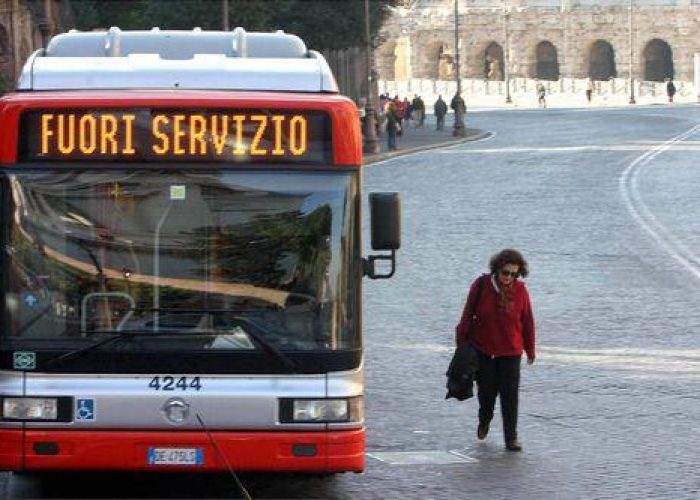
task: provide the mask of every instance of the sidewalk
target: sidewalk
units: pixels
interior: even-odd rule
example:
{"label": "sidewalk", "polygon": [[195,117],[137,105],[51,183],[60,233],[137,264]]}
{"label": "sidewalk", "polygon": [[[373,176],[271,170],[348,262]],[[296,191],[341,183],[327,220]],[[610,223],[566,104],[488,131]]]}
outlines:
{"label": "sidewalk", "polygon": [[[669,103],[666,95],[645,96],[635,96],[636,104],[629,104],[629,95],[614,95],[594,94],[590,104],[586,99],[584,94],[571,94],[554,93],[546,95],[547,107],[555,109],[584,109],[630,107],[630,108],[646,106],[667,106],[696,104],[698,99],[690,95],[676,95],[675,103]],[[538,109],[539,105],[535,94],[514,93],[511,97],[513,102],[506,104],[504,96],[497,95],[483,96],[464,96],[467,106],[467,114],[471,112],[512,109]],[[429,105],[428,113],[432,114],[432,109]]]}
{"label": "sidewalk", "polygon": [[405,128],[402,136],[397,136],[397,151],[388,151],[386,132],[377,138],[380,149],[378,153],[370,154],[364,154],[364,164],[374,163],[394,157],[431,149],[482,139],[491,136],[489,132],[471,128],[465,128],[466,137],[452,137],[452,131],[453,115],[449,114],[447,117],[444,131],[435,131],[435,121],[427,118],[423,127],[418,127],[412,122]]}

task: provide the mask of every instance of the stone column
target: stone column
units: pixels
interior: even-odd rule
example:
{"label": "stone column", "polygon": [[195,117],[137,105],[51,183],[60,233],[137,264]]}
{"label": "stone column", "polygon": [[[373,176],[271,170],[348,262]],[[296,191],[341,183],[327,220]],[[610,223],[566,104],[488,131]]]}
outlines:
{"label": "stone column", "polygon": [[395,81],[406,81],[412,79],[412,70],[411,65],[412,61],[411,54],[411,44],[408,36],[403,36],[398,38],[395,49]]}
{"label": "stone column", "polygon": [[561,0],[560,18],[560,22],[562,29],[562,49],[560,53],[558,53],[558,59],[560,71],[560,78],[573,78],[573,68],[570,63],[571,57],[569,50],[569,44],[570,32],[569,22],[571,7],[569,0]]}

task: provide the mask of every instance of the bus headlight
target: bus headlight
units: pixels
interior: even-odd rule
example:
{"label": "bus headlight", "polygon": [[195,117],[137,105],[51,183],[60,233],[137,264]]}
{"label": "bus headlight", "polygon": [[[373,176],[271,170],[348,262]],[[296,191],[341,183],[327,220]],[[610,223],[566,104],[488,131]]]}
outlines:
{"label": "bus headlight", "polygon": [[7,397],[3,399],[2,412],[3,419],[24,420],[57,420],[58,416],[58,402],[57,398],[14,397],[13,397]]}
{"label": "bus headlight", "polygon": [[301,421],[333,421],[335,422],[348,420],[348,400],[344,399],[328,399],[326,400],[294,400],[293,405],[293,420],[298,422]]}
{"label": "bus headlight", "polygon": [[282,399],[280,402],[280,421],[286,423],[309,423],[316,422],[320,423],[343,422],[360,422],[363,416],[362,397],[346,398],[310,399]]}

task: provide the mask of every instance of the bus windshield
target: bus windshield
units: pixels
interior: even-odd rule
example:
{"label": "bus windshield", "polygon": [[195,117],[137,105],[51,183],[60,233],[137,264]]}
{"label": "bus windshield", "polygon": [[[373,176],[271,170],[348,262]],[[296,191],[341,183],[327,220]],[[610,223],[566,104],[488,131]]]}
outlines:
{"label": "bus windshield", "polygon": [[[48,170],[15,170],[2,172],[3,249],[2,267],[5,302],[1,336],[15,348],[53,348],[78,349],[119,333],[149,337],[148,349],[180,350],[189,349],[246,350],[258,348],[256,336],[281,351],[338,350],[358,347],[360,342],[355,317],[357,295],[354,259],[359,258],[355,219],[357,208],[357,175],[347,172],[324,172],[179,169],[89,170],[66,167]],[[118,343],[121,350],[132,343]]]}

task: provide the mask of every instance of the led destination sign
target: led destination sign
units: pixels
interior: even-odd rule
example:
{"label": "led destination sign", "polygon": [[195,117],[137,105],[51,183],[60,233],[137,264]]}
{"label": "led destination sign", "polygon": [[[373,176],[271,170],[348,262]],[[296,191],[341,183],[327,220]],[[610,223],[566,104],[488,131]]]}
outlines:
{"label": "led destination sign", "polygon": [[328,117],[322,112],[275,110],[171,110],[151,109],[115,110],[111,109],[75,110],[56,109],[26,112],[23,117],[23,133],[20,140],[20,158],[26,161],[63,160],[181,161],[186,160],[242,162],[276,161],[293,162],[326,162],[330,148],[330,130]]}

